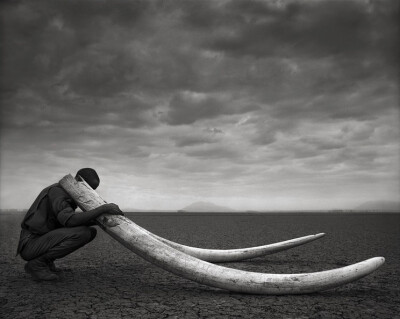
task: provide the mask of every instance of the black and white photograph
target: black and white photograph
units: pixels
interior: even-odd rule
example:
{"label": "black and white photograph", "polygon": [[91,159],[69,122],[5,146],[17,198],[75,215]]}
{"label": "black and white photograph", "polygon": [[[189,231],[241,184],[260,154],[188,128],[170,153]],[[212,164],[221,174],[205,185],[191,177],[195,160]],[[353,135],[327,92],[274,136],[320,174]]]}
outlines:
{"label": "black and white photograph", "polygon": [[392,0],[2,0],[0,6],[0,317],[5,319],[210,318],[300,319],[317,318],[400,318],[400,1]]}

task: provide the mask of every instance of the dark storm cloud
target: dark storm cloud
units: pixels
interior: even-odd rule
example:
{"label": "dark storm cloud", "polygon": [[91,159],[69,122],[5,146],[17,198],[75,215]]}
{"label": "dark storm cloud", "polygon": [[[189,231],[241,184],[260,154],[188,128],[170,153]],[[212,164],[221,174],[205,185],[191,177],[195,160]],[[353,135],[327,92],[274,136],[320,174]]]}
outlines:
{"label": "dark storm cloud", "polygon": [[[31,87],[41,107],[51,106],[58,114],[79,113],[86,109],[121,114],[120,120],[131,117],[130,125],[137,126],[150,120],[141,113],[154,107],[153,102],[146,102],[146,107],[138,107],[134,100],[131,104],[131,109],[118,106],[129,103],[132,95],[126,96],[126,92],[164,93],[163,98],[172,101],[164,119],[170,125],[193,123],[197,120],[247,111],[232,105],[227,105],[212,97],[202,102],[186,102],[180,96],[182,90],[202,92],[227,92],[235,99],[241,96],[252,96],[266,103],[275,103],[284,97],[309,98],[317,92],[326,94],[326,98],[315,104],[282,104],[271,109],[271,114],[278,117],[323,114],[333,105],[330,101],[338,98],[332,93],[355,89],[353,84],[371,76],[371,70],[386,70],[385,61],[396,61],[397,41],[393,41],[397,29],[384,21],[394,19],[393,2],[368,4],[358,1],[283,2],[249,1],[178,1],[164,2],[124,1],[120,2],[70,1],[41,1],[33,3],[23,1],[6,5],[5,25],[4,74],[2,87],[6,97],[16,97],[20,87]],[[343,104],[336,108],[336,117],[359,116],[363,112]],[[204,50],[228,53],[227,57],[202,56]],[[100,99],[108,99],[107,107],[101,105]],[[70,108],[75,106],[82,110],[77,112]],[[397,69],[391,65],[389,74]]]}
{"label": "dark storm cloud", "polygon": [[[3,66],[8,76],[5,85],[8,89],[15,89],[16,85],[27,84],[39,80],[55,81],[56,76],[74,56],[80,56],[82,51],[100,42],[106,30],[116,29],[120,26],[127,26],[137,24],[140,17],[147,7],[146,2],[136,1],[132,2],[120,1],[113,2],[105,1],[101,2],[93,1],[36,1],[35,3],[24,1],[10,2],[3,5],[3,10],[7,12],[2,18],[4,22],[3,41],[7,43],[4,47],[4,57]],[[114,63],[113,68],[117,67],[111,75],[115,77],[121,71],[118,65]],[[107,84],[106,81],[99,83],[97,77],[100,73],[94,73],[92,79],[97,84]],[[98,60],[94,54],[85,58]],[[9,67],[13,68],[13,72],[7,72]],[[121,56],[115,56],[111,58],[118,58],[121,62]],[[85,63],[81,64],[85,67]]]}
{"label": "dark storm cloud", "polygon": [[[37,1],[2,1],[1,6],[2,23],[1,90],[1,147],[2,173],[11,191],[1,198],[13,203],[12,192],[27,175],[32,177],[25,185],[35,186],[35,179],[51,177],[36,173],[44,171],[62,175],[66,169],[75,169],[87,162],[98,165],[110,180],[125,189],[114,193],[121,200],[133,201],[128,191],[134,185],[145,206],[159,204],[166,208],[182,194],[193,196],[230,196],[235,193],[267,204],[271,194],[286,194],[303,200],[303,194],[311,194],[308,202],[325,195],[320,191],[328,183],[342,179],[348,182],[349,188],[343,187],[344,195],[355,191],[362,198],[376,184],[375,193],[390,197],[395,193],[398,168],[398,3],[394,1],[277,1],[245,0],[199,1],[164,0],[144,1],[41,0]],[[158,203],[147,196],[153,191],[161,197]],[[288,194],[288,184],[295,184]],[[175,185],[183,185],[174,193]]]}
{"label": "dark storm cloud", "polygon": [[[397,81],[399,48],[398,5],[397,1],[309,1],[305,2],[295,1],[229,1],[216,5],[214,1],[188,2],[184,8],[184,22],[200,34],[206,34],[199,45],[204,49],[222,53],[236,61],[236,70],[239,71],[241,63],[246,61],[246,66],[241,71],[241,76],[226,79],[231,87],[239,88],[248,88],[249,92],[259,95],[263,91],[262,99],[268,103],[274,103],[290,96],[298,98],[311,97],[322,93],[336,98],[333,93],[351,92],[361,86],[365,80],[378,80],[385,86],[391,81]],[[352,116],[352,111],[347,108],[338,117]],[[294,106],[292,111],[300,113],[301,107]],[[224,71],[229,74],[233,70],[227,65]],[[321,107],[322,113],[331,106]]]}
{"label": "dark storm cloud", "polygon": [[92,125],[96,123],[111,123],[132,127],[148,124],[151,119],[145,112],[154,107],[128,90],[136,78],[136,64],[127,48],[118,44],[126,34],[124,31],[129,29],[133,36],[140,38],[146,29],[141,19],[147,11],[149,6],[147,2],[137,1],[130,2],[122,1],[113,2],[105,1],[38,1],[34,3],[26,1],[4,3],[2,19],[4,23],[2,40],[4,44],[2,51],[2,74],[1,81],[3,113],[2,122],[4,126],[35,126],[55,123],[59,126],[68,124],[67,132],[72,129],[73,123],[78,123],[82,126]]}
{"label": "dark storm cloud", "polygon": [[214,128],[208,127],[201,130],[195,129],[194,128],[184,129],[174,136],[170,137],[174,140],[176,147],[187,147],[205,144],[219,143],[224,133],[223,131],[217,128],[213,127]]}
{"label": "dark storm cloud", "polygon": [[170,102],[169,109],[167,115],[166,122],[173,125],[186,124],[190,124],[199,119],[206,118],[211,118],[227,112],[228,111],[222,101],[212,97],[208,97],[201,94],[192,94],[188,92],[179,93],[174,96]]}
{"label": "dark storm cloud", "polygon": [[171,125],[190,124],[198,120],[214,118],[220,115],[224,115],[245,113],[254,111],[259,109],[259,107],[254,105],[248,105],[237,107],[229,103],[232,101],[227,100],[222,97],[221,98],[207,95],[207,94],[192,92],[179,92],[173,96],[169,104],[169,109],[164,119],[164,121]]}
{"label": "dark storm cloud", "polygon": [[181,136],[176,138],[175,144],[177,147],[181,147],[190,146],[201,144],[208,144],[217,142],[210,137],[210,136]]}
{"label": "dark storm cloud", "polygon": [[75,127],[83,127],[97,124],[98,123],[105,123],[130,127],[138,127],[149,124],[150,120],[143,112],[153,109],[151,105],[137,97],[133,96],[126,97],[118,95],[111,98],[95,99],[71,98],[65,98],[60,100],[53,93],[38,94],[30,90],[24,90],[20,89],[10,100],[5,100],[4,103],[8,103],[2,109],[3,117],[1,121],[4,128],[10,127],[29,128],[38,128],[55,124],[59,127],[65,127],[68,131]]}
{"label": "dark storm cloud", "polygon": [[224,5],[217,5],[211,1],[193,2],[188,2],[185,7],[185,22],[194,28],[206,30],[214,35],[205,43],[211,48],[236,55],[249,55],[260,57],[279,55],[287,57],[303,55],[317,57],[321,57],[339,54],[348,56],[353,54],[359,57],[365,56],[366,51],[374,50],[379,54],[383,53],[382,58],[386,58],[391,62],[397,62],[398,44],[387,39],[393,39],[398,31],[396,24],[387,24],[387,20],[396,21],[398,5],[396,1],[375,1],[371,2],[359,1],[285,1],[276,2],[270,1],[251,1],[240,0],[229,1]]}

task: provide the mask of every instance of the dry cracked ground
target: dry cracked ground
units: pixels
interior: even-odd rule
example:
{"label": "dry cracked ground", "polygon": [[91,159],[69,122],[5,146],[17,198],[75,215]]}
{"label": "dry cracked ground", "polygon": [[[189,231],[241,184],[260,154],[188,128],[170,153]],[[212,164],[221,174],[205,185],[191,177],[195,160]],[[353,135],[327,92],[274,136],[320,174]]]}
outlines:
{"label": "dry cracked ground", "polygon": [[400,318],[400,272],[400,214],[373,214],[357,215],[353,214],[253,215],[238,214],[234,215],[128,214],[130,218],[140,225],[159,235],[178,242],[194,246],[225,249],[260,245],[321,232],[328,234],[324,238],[309,244],[276,254],[242,262],[230,263],[223,266],[258,272],[291,273],[319,271],[343,266],[376,256],[385,256],[386,264],[373,274],[358,281],[335,289],[310,295],[278,296],[239,294],[204,286],[176,276],[154,266],[129,251],[99,229],[97,238],[90,244],[61,260],[57,261],[57,266],[64,269],[60,281],[51,283],[35,283],[23,270],[24,263],[15,253],[19,232],[19,225],[22,215],[5,214],[0,216],[0,318],[22,318]]}

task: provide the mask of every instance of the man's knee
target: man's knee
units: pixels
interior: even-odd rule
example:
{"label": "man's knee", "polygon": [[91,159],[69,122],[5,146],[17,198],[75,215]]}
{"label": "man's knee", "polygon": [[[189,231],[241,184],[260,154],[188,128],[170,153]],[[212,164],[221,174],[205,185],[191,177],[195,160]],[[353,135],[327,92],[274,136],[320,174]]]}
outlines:
{"label": "man's knee", "polygon": [[28,248],[27,250],[25,246],[21,251],[20,254],[21,258],[26,261],[29,261],[36,257]]}
{"label": "man's knee", "polygon": [[89,243],[91,241],[96,237],[97,231],[96,229],[92,227],[82,226],[77,226],[79,227],[75,227],[75,235],[82,243],[83,244]]}

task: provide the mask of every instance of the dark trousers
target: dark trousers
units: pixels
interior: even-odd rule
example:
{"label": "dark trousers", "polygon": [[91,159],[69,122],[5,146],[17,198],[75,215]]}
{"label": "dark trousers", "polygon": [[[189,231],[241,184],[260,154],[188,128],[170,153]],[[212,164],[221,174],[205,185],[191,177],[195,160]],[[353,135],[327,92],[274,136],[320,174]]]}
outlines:
{"label": "dark trousers", "polygon": [[73,252],[93,240],[97,233],[96,229],[92,227],[82,226],[70,227],[55,229],[43,235],[31,238],[28,241],[24,246],[20,254],[23,259],[27,261],[34,259],[38,257],[42,257],[50,261],[61,258]]}

